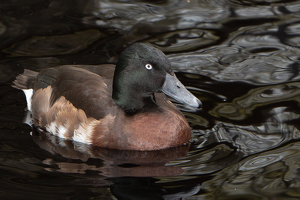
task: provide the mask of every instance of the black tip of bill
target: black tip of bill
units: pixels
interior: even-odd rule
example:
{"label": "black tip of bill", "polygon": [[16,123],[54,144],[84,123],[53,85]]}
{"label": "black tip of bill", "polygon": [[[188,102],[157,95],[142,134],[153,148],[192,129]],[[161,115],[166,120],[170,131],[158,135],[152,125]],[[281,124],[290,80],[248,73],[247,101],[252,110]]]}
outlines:
{"label": "black tip of bill", "polygon": [[179,81],[175,75],[171,75],[167,73],[165,82],[163,86],[162,91],[163,92],[167,95],[171,97],[181,103],[186,104],[192,107],[199,108],[203,107],[202,106],[202,104],[200,100],[187,90],[183,84]]}

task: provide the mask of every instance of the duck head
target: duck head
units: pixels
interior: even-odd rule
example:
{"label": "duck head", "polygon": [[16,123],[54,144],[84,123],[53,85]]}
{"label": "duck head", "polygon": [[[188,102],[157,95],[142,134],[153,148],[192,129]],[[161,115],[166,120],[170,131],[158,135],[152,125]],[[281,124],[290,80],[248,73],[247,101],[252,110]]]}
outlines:
{"label": "duck head", "polygon": [[155,105],[154,93],[162,92],[180,102],[194,107],[201,107],[201,101],[188,91],[185,87],[177,78],[172,69],[171,64],[165,54],[158,49],[143,43],[135,43],[124,50],[121,54],[116,66],[113,81],[113,92],[112,97],[116,104],[122,108],[126,112],[136,112],[144,108],[154,106]]}

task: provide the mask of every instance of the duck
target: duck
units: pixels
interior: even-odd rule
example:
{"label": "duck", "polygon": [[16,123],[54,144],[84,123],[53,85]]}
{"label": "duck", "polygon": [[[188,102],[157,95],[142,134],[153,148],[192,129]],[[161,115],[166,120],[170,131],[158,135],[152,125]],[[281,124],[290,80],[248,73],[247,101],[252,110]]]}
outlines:
{"label": "duck", "polygon": [[63,65],[44,69],[39,72],[25,69],[23,74],[18,75],[13,82],[13,87],[22,90],[26,97],[27,107],[31,114],[33,125],[40,131],[44,131],[65,139],[101,147],[112,149],[142,151],[158,150],[187,144],[191,137],[191,129],[185,117],[171,101],[167,99],[166,95],[181,103],[197,108],[201,107],[201,101],[185,88],[183,84],[178,80],[166,55],[160,50],[147,43],[134,43],[123,50],[120,55],[116,64],[86,65]]}

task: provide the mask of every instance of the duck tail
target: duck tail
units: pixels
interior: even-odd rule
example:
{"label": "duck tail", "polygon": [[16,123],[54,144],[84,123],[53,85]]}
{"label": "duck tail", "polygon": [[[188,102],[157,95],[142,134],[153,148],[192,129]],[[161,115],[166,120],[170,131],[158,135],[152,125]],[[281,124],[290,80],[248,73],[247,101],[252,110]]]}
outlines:
{"label": "duck tail", "polygon": [[11,86],[14,87],[14,88],[23,90],[26,89],[32,89],[34,85],[34,83],[38,74],[38,72],[33,71],[26,69],[25,69],[23,74],[18,75],[14,81],[13,82],[14,85]]}

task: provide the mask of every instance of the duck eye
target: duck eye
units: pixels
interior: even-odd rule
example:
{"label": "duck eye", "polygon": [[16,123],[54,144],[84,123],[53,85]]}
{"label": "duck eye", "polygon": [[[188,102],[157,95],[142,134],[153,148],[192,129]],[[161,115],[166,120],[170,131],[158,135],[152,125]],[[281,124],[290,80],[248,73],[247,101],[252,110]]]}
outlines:
{"label": "duck eye", "polygon": [[147,70],[151,70],[152,69],[152,65],[150,64],[146,64],[145,67]]}

